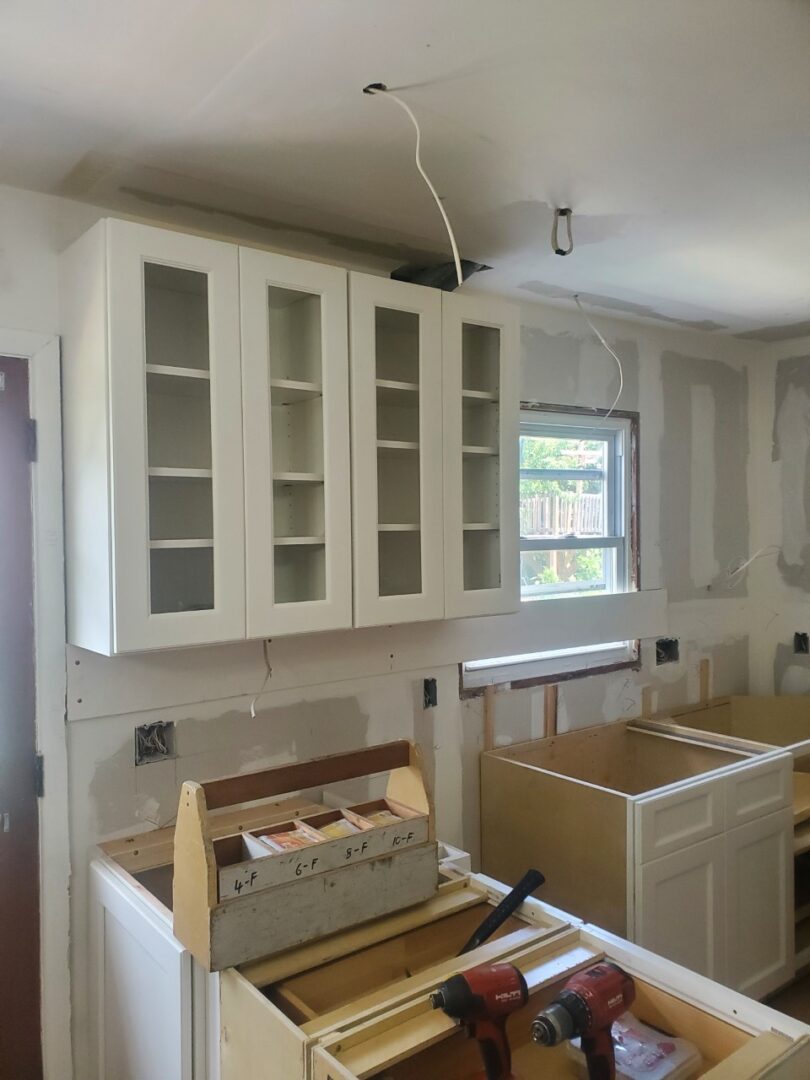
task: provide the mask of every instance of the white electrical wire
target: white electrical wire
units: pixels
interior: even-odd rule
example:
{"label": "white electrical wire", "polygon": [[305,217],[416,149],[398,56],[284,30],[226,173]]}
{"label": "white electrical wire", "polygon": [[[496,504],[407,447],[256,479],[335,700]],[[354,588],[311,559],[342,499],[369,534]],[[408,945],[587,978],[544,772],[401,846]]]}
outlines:
{"label": "white electrical wire", "polygon": [[623,368],[621,360],[617,354],[611,347],[600,332],[593,323],[587,314],[580,301],[578,294],[574,294],[574,300],[577,307],[591,330],[607,351],[614,359],[617,365],[619,374],[619,390],[610,408],[604,417],[603,422],[607,420],[613,413],[622,395],[624,383]]}
{"label": "white electrical wire", "polygon": [[758,550],[744,562],[733,570],[728,569],[725,576],[728,583],[726,588],[733,588],[736,583],[733,579],[739,576],[758,559],[766,555],[779,553],[782,549],[777,545],[766,545]]}
{"label": "white electrical wire", "polygon": [[272,677],[272,669],[269,652],[270,641],[267,638],[263,643],[263,653],[266,670],[265,676],[261,686],[257,694],[252,698],[249,709],[250,715],[252,719],[256,719],[256,705],[258,700],[264,693],[268,683]]}
{"label": "white electrical wire", "polygon": [[381,93],[388,97],[399,105],[409,117],[416,131],[415,158],[416,166],[431,194],[442,216],[450,240],[459,287],[463,284],[463,277],[460,257],[453,230],[441,200],[434,186],[424,168],[421,161],[421,129],[416,117],[406,102],[386,88],[366,87],[367,91],[372,94]]}

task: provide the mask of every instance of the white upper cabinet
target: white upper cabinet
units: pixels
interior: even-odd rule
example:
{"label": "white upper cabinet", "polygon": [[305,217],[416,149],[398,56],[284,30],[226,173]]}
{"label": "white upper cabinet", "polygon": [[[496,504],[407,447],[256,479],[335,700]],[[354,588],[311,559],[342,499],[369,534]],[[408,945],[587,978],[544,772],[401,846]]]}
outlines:
{"label": "white upper cabinet", "polygon": [[518,542],[518,324],[516,307],[484,297],[458,295],[138,223],[101,220],[61,256],[60,288],[63,372],[68,635],[70,643],[107,655],[257,638],[514,611],[519,607]]}
{"label": "white upper cabinet", "polygon": [[108,220],[98,223],[63,255],[61,270],[62,323],[64,343],[65,444],[69,635],[71,643],[109,654],[232,640],[245,637],[241,387],[237,248],[228,244],[122,221]]}
{"label": "white upper cabinet", "polygon": [[249,638],[351,627],[352,622],[347,297],[347,274],[343,269],[250,249],[240,249],[247,590],[247,634]]}
{"label": "white upper cabinet", "polygon": [[444,617],[441,294],[435,290],[378,277],[352,273],[350,277],[353,516],[354,532],[354,623],[358,626],[437,619]]}
{"label": "white upper cabinet", "polygon": [[518,548],[519,320],[515,306],[478,295],[444,294],[442,300],[443,341],[445,602],[447,618],[517,611],[520,603]]}

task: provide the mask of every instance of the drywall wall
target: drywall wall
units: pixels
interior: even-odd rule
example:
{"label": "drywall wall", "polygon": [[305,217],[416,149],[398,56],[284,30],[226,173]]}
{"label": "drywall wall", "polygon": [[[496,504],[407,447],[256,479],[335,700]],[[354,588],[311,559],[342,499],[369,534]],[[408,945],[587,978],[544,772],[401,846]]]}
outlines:
{"label": "drywall wall", "polygon": [[751,492],[758,512],[752,522],[752,555],[756,556],[748,571],[750,596],[757,615],[752,622],[751,669],[752,686],[759,693],[810,694],[810,657],[794,653],[793,634],[810,632],[810,421],[810,337],[778,342],[766,346],[752,382],[751,434],[752,448]]}
{"label": "drywall wall", "polygon": [[[482,731],[481,698],[459,700],[457,662],[465,658],[474,627],[434,624],[373,633],[349,632],[314,641],[305,637],[283,644],[283,688],[269,687],[251,720],[248,704],[265,677],[257,643],[205,650],[205,676],[196,677],[188,652],[136,660],[137,679],[119,679],[120,664],[68,649],[68,725],[72,915],[73,1023],[76,1076],[90,1076],[92,1033],[87,1007],[88,951],[87,864],[97,840],[172,821],[181,779],[211,776],[403,736],[415,738],[423,748],[435,794],[440,835],[478,855],[478,760]],[[681,639],[681,662],[656,669],[649,641],[644,644],[642,668],[564,683],[559,691],[560,731],[639,713],[642,685],[654,687],[653,708],[697,698],[697,660],[713,657],[716,692],[745,691],[748,680],[748,600],[745,587],[726,589],[725,562],[749,553],[745,430],[739,426],[762,345],[597,316],[600,327],[625,359],[625,391],[620,406],[641,411],[641,575],[645,590],[668,588],[672,601],[659,625],[646,621],[644,635],[668,631]],[[4,228],[0,267],[0,325],[57,333],[56,253],[104,213],[99,208],[0,188],[0,222]],[[528,302],[523,308],[522,394],[525,400],[602,408],[612,402],[618,385],[615,365],[576,313]],[[494,709],[498,741],[506,743],[542,734],[542,689],[498,692]],[[134,766],[133,728],[159,718],[177,723],[177,758],[157,765]],[[594,619],[585,610],[565,623],[572,640],[593,641]],[[526,649],[547,646],[564,623],[549,619],[544,631],[527,632]],[[422,708],[422,679],[437,678],[440,704],[430,711]],[[211,222],[175,208],[177,225],[210,232]],[[703,533],[715,541],[710,573],[692,564],[703,552]],[[703,417],[714,418],[714,436],[689,421],[696,401]],[[245,228],[238,238],[279,247],[267,233]],[[733,505],[716,510],[711,494],[734,490]],[[356,254],[346,259],[331,250],[308,252],[358,266]],[[314,649],[324,650],[322,671],[311,670]],[[641,617],[637,611],[621,620],[620,633]],[[493,651],[504,622],[492,619]],[[728,455],[724,439],[730,431],[736,443]]]}

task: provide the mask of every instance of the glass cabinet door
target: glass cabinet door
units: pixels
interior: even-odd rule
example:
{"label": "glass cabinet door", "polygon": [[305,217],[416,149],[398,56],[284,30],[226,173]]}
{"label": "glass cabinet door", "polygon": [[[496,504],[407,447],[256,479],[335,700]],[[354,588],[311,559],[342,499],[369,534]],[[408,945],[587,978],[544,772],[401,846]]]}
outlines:
{"label": "glass cabinet door", "polygon": [[350,278],[351,306],[351,335],[355,625],[362,626],[443,618],[444,612],[442,509],[441,295],[437,290],[354,273]]}
{"label": "glass cabinet door", "polygon": [[108,222],[109,354],[116,652],[244,638],[243,499],[237,248],[224,243],[124,222]]}
{"label": "glass cabinet door", "polygon": [[445,580],[447,617],[493,614],[519,610],[518,522],[519,350],[519,318],[515,305],[471,294],[444,294],[443,301],[445,524]]}
{"label": "glass cabinet door", "polygon": [[247,623],[249,637],[344,628],[352,625],[348,386],[347,274],[343,269],[249,249],[240,249],[240,263],[246,503]]}

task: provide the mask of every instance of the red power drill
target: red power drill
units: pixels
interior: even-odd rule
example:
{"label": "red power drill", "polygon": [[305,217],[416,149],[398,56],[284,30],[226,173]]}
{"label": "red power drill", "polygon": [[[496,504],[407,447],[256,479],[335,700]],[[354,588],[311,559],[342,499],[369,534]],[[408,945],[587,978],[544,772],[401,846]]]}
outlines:
{"label": "red power drill", "polygon": [[632,978],[612,962],[600,962],[574,975],[555,999],[532,1022],[532,1036],[535,1042],[547,1046],[553,1046],[568,1039],[580,1037],[583,1052],[587,1063],[589,1080],[615,1080],[615,1058],[611,1030],[613,1022],[631,1006],[635,998],[635,987]]}
{"label": "red power drill", "polygon": [[515,1080],[511,1070],[511,1054],[505,1028],[508,1016],[524,1005],[528,999],[528,988],[523,974],[510,963],[479,966],[453,976],[440,985],[430,998],[433,1009],[441,1008],[450,1017],[465,1025],[470,1036],[478,1040],[484,1065],[486,1080]]}

